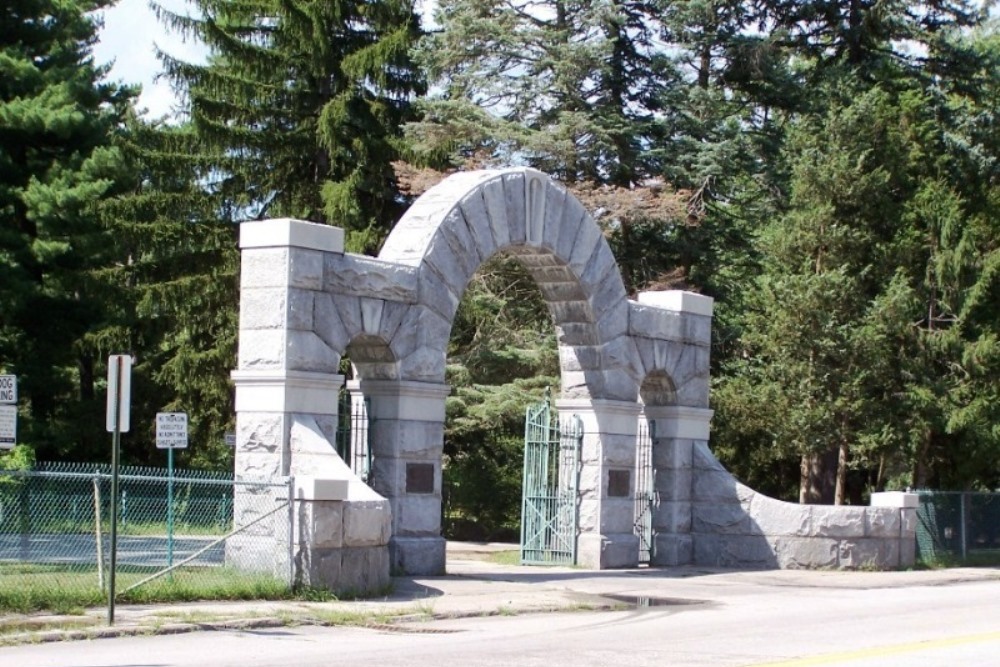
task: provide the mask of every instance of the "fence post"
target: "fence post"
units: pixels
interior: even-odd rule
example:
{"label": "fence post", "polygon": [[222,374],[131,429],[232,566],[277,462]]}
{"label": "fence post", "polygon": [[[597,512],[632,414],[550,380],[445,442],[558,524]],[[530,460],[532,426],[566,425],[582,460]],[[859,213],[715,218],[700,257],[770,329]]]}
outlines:
{"label": "fence post", "polygon": [[94,511],[95,515],[95,538],[97,565],[98,579],[99,587],[102,592],[105,590],[104,579],[104,566],[101,523],[101,508],[100,485],[99,475],[95,472],[93,479]]}
{"label": "fence post", "polygon": [[967,492],[960,492],[960,523],[959,527],[960,531],[961,551],[961,556],[964,562],[967,558],[967,539],[966,516],[966,504]]}
{"label": "fence post", "polygon": [[287,523],[288,527],[286,536],[288,556],[288,583],[290,590],[295,584],[294,545],[294,519],[295,515],[294,494],[294,476],[290,475],[288,479],[287,495],[288,507],[288,519]]}

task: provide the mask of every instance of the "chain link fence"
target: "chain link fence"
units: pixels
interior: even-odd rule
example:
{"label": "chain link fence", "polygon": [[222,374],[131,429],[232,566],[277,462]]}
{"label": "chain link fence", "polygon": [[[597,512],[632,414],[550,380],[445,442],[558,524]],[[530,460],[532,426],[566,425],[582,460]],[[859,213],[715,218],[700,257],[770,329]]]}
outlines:
{"label": "chain link fence", "polygon": [[960,492],[918,491],[919,503],[917,514],[917,559],[929,565],[953,560],[968,561],[1000,562],[1000,493],[978,492]]}
{"label": "chain link fence", "polygon": [[[177,469],[171,477],[166,469],[122,467],[119,474],[116,599],[126,601],[265,597],[287,591],[291,586],[289,481],[234,480],[232,474]],[[37,464],[33,470],[0,470],[0,609],[23,610],[94,605],[106,602],[109,577],[111,472],[106,464]]]}

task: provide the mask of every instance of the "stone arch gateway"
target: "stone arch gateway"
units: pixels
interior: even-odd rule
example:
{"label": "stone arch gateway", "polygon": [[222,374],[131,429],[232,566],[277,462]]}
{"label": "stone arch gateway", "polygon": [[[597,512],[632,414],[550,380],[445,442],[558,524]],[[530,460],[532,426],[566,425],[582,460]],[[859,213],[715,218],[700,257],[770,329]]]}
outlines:
{"label": "stone arch gateway", "polygon": [[[614,258],[602,232],[574,196],[540,172],[521,168],[455,174],[420,197],[394,228],[377,259],[344,253],[341,229],[286,219],[243,223],[239,356],[233,378],[236,388],[237,432],[236,471],[239,476],[290,476],[296,479],[290,565],[300,582],[361,591],[383,585],[390,571],[440,575],[445,567],[445,543],[440,534],[442,446],[446,395],[445,362],[452,321],[466,285],[482,263],[500,251],[516,256],[534,278],[548,306],[557,332],[562,381],[558,409],[580,415],[585,431],[580,475],[578,551],[580,564],[593,569],[636,566],[639,549],[632,522],[636,431],[641,412],[640,388],[651,377],[660,379],[662,400],[642,418],[655,419],[658,443],[653,565],[699,562],[699,525],[718,537],[718,528],[697,520],[727,512],[744,519],[743,545],[731,553],[749,552],[755,565],[771,543],[750,517],[748,496],[714,461],[707,447],[711,411],[708,407],[712,299],[688,292],[647,292],[629,301]],[[340,359],[350,349],[357,375],[351,389],[364,394],[370,414],[371,489],[353,476],[334,451]],[[226,549],[235,564],[247,559],[248,543],[235,542]],[[696,462],[709,466],[700,485]],[[791,532],[805,540],[817,537],[797,528]]]}

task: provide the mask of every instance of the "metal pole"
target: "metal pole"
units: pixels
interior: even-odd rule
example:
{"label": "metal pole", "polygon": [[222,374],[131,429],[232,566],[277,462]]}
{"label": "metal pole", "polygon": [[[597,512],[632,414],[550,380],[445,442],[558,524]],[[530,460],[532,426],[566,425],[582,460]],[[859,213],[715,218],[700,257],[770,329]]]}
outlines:
{"label": "metal pole", "polygon": [[120,426],[120,401],[123,382],[123,374],[124,366],[119,359],[117,368],[118,378],[113,408],[113,422],[114,426],[112,452],[112,483],[110,503],[111,524],[110,531],[110,569],[108,579],[109,584],[108,601],[108,624],[113,626],[115,611],[115,593],[117,550],[119,473]]}
{"label": "metal pole", "polygon": [[174,463],[173,446],[167,449],[168,455],[168,495],[167,518],[167,553],[168,567],[172,567],[173,563],[173,545],[174,523],[174,506],[173,495],[174,473]]}

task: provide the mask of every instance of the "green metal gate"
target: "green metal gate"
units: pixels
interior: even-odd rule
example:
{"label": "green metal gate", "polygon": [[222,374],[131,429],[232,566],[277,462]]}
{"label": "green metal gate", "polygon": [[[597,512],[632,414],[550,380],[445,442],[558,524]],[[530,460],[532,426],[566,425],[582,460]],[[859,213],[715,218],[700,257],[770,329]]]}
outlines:
{"label": "green metal gate", "polygon": [[653,554],[652,512],[654,501],[654,473],[652,451],[652,445],[655,434],[655,423],[641,418],[638,425],[636,455],[636,477],[634,515],[634,532],[639,540],[639,564],[650,564]]}
{"label": "green metal gate", "polygon": [[583,434],[582,421],[576,415],[561,421],[548,400],[526,409],[522,512],[521,523],[521,564],[575,564],[577,551],[579,463]]}
{"label": "green metal gate", "polygon": [[336,437],[336,449],[342,459],[360,479],[367,482],[371,466],[371,451],[369,441],[371,426],[369,403],[367,397],[362,401],[353,400],[350,391],[342,390],[339,397],[338,416],[338,427]]}

